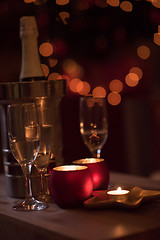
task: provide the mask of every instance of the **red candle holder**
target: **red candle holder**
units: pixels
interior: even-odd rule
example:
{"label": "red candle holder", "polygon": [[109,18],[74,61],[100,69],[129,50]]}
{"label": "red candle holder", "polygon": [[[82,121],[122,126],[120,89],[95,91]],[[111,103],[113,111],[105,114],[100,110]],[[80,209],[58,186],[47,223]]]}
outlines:
{"label": "red candle holder", "polygon": [[51,195],[55,203],[59,206],[63,208],[70,208],[77,207],[83,204],[84,201],[88,199],[91,195],[93,190],[93,183],[91,175],[89,170],[87,166],[77,165],[63,165],[65,166],[61,166],[53,168],[50,175],[49,182],[49,187]]}
{"label": "red candle holder", "polygon": [[109,184],[109,179],[110,177],[109,170],[106,163],[105,163],[104,159],[100,158],[84,158],[86,159],[81,159],[74,161],[73,160],[73,164],[84,165],[84,166],[88,166],[89,169],[93,180],[93,190],[100,190],[107,189]]}

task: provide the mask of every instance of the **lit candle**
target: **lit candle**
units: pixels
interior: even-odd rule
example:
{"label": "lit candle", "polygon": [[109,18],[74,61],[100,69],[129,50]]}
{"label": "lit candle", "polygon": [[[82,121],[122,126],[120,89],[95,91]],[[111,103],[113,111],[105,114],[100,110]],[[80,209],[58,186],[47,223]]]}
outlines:
{"label": "lit candle", "polygon": [[129,190],[125,190],[120,187],[119,187],[115,190],[113,190],[107,191],[107,194],[111,196],[113,200],[114,199],[118,200],[122,200],[126,199],[127,195],[129,192]]}
{"label": "lit candle", "polygon": [[87,166],[77,165],[62,165],[64,166],[59,166],[52,169],[50,176],[49,183],[50,192],[53,199],[55,203],[59,206],[63,208],[70,208],[79,206],[83,204],[83,202],[91,196],[93,189],[93,184],[92,180],[91,175]]}
{"label": "lit candle", "polygon": [[83,165],[87,166],[89,169],[92,177],[93,183],[93,190],[101,190],[106,189],[108,188],[109,180],[109,170],[105,161],[101,158],[84,158],[86,159],[81,159],[73,161],[74,164]]}
{"label": "lit candle", "polygon": [[129,192],[129,190],[124,190],[120,188],[122,187],[118,187],[117,190],[112,190],[107,192],[107,194],[112,195],[122,195],[130,193]]}

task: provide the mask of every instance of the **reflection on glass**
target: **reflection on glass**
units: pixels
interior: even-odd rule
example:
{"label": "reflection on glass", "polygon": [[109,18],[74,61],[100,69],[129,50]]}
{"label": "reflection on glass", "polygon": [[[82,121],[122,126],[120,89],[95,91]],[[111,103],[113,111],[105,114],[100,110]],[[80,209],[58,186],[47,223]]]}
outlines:
{"label": "reflection on glass", "polygon": [[101,150],[103,146],[107,139],[108,133],[108,125],[107,120],[106,105],[105,98],[94,98],[90,95],[88,95],[80,98],[80,131],[84,142],[89,149],[92,154],[93,157],[97,157],[100,158]]}

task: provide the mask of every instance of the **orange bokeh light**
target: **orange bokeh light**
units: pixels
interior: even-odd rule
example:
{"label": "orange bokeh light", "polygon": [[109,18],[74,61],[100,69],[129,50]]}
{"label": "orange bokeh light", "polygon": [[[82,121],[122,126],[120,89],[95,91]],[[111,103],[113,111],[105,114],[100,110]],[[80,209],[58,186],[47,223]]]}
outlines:
{"label": "orange bokeh light", "polygon": [[59,62],[57,61],[59,60],[50,58],[48,60],[49,62],[49,66],[52,67],[57,66],[55,65]]}
{"label": "orange bokeh light", "polygon": [[130,73],[126,75],[125,80],[126,84],[131,87],[133,87],[137,85],[139,81],[139,78],[137,74],[133,73]]}
{"label": "orange bokeh light", "polygon": [[43,43],[42,43],[39,48],[39,51],[42,56],[47,57],[51,55],[52,55],[53,51],[53,47],[51,43],[47,42]]}
{"label": "orange bokeh light", "polygon": [[154,43],[160,46],[160,33],[155,33],[154,36]]}
{"label": "orange bokeh light", "polygon": [[42,69],[44,73],[45,77],[47,77],[49,73],[49,67],[45,64],[41,64]]}
{"label": "orange bokeh light", "polygon": [[82,90],[83,86],[79,84],[82,82],[81,80],[77,78],[74,78],[70,81],[69,86],[70,90],[74,92],[77,92]]}
{"label": "orange bokeh light", "polygon": [[107,0],[107,2],[110,6],[114,7],[118,7],[120,3],[119,0]]}
{"label": "orange bokeh light", "polygon": [[160,8],[160,1],[158,0],[153,0],[152,3],[153,6],[159,8]]}
{"label": "orange bokeh light", "polygon": [[148,47],[144,45],[143,45],[137,48],[137,55],[144,60],[147,60],[145,59],[149,58],[150,54],[150,50],[149,47]]}
{"label": "orange bokeh light", "polygon": [[35,0],[24,0],[24,3],[30,3],[35,2]]}
{"label": "orange bokeh light", "polygon": [[64,71],[68,74],[73,78],[82,78],[84,72],[82,67],[75,61],[72,59],[65,59],[63,63],[63,67]]}
{"label": "orange bokeh light", "polygon": [[61,75],[59,73],[55,72],[54,72],[50,74],[49,73],[48,80],[55,80],[62,79]]}
{"label": "orange bokeh light", "polygon": [[114,7],[118,7],[120,3],[120,1],[118,0],[107,0],[107,2],[110,6]]}
{"label": "orange bokeh light", "polygon": [[111,81],[109,85],[109,87],[110,91],[117,92],[121,92],[123,88],[123,85],[121,81],[117,79],[115,79]]}
{"label": "orange bokeh light", "polygon": [[158,32],[160,35],[160,25],[158,25]]}
{"label": "orange bokeh light", "polygon": [[140,69],[142,68],[136,67],[132,67],[129,71],[130,73],[134,73],[138,76],[139,80],[142,78],[143,74],[142,70]]}
{"label": "orange bokeh light", "polygon": [[127,1],[123,1],[122,3],[121,1],[120,7],[123,11],[130,12],[133,10],[133,6],[131,2]]}
{"label": "orange bokeh light", "polygon": [[59,5],[65,5],[69,3],[69,0],[56,0],[56,4]]}
{"label": "orange bokeh light", "polygon": [[108,94],[107,99],[110,104],[114,106],[118,105],[121,101],[121,95],[119,93],[115,92],[112,92]]}
{"label": "orange bokeh light", "polygon": [[102,98],[106,97],[106,90],[102,87],[97,87],[93,89],[92,94],[94,98],[101,98],[104,97]]}
{"label": "orange bokeh light", "polygon": [[79,89],[77,92],[82,95],[87,95],[90,91],[90,84],[88,82],[84,81],[81,82],[77,84],[77,89]]}
{"label": "orange bokeh light", "polygon": [[[70,18],[70,14],[67,12],[60,12],[58,15],[62,22],[66,25],[68,24],[68,19]],[[58,20],[58,19],[57,18],[57,20]]]}

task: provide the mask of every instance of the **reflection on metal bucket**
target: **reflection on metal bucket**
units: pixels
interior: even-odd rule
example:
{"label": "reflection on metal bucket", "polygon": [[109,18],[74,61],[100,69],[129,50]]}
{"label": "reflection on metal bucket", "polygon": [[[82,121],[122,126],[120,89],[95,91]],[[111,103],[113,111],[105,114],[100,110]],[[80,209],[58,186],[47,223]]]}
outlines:
{"label": "reflection on metal bucket", "polygon": [[[63,150],[62,135],[60,107],[60,103],[62,98],[65,94],[66,88],[66,80],[52,80],[50,81],[24,82],[6,83],[0,84],[0,117],[1,135],[2,149],[4,168],[6,179],[7,192],[10,197],[24,197],[24,180],[23,173],[20,166],[13,156],[10,150],[8,140],[6,114],[8,104],[11,104],[21,102],[34,102],[38,105],[46,106],[51,109],[51,114],[53,119],[54,133],[54,138],[53,147],[54,145],[53,153],[55,165],[59,165],[63,164],[63,160],[62,151]],[[40,180],[36,170],[33,165],[31,178],[32,180],[32,184],[33,196],[37,195],[40,191]]]}

